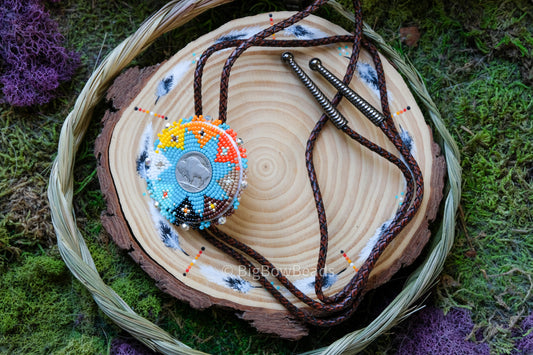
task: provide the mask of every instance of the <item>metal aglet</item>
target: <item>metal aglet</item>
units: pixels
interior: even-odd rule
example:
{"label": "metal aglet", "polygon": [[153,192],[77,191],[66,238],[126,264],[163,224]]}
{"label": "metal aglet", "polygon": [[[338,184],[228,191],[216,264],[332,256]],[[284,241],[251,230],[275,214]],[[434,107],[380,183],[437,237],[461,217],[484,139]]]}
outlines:
{"label": "metal aglet", "polygon": [[284,52],[281,57],[282,61],[288,64],[302,82],[311,93],[317,101],[322,107],[325,113],[334,124],[337,128],[341,129],[347,124],[347,120],[331,103],[308,76],[299,66],[294,60],[293,54],[289,52]]}
{"label": "metal aglet", "polygon": [[385,116],[371,105],[354,91],[335,76],[327,69],[322,64],[318,58],[312,58],[309,63],[309,67],[314,71],[316,71],[324,77],[328,81],[345,97],[359,110],[373,123],[378,127],[385,120]]}

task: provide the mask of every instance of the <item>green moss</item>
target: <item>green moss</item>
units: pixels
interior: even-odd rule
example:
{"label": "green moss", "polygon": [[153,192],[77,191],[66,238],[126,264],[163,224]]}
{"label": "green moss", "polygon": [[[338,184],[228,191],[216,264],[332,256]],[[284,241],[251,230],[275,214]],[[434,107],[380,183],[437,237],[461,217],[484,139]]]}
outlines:
{"label": "green moss", "polygon": [[[49,312],[61,310],[65,307],[65,299],[55,290],[49,288],[49,284],[57,282],[68,276],[66,268],[62,261],[44,256],[28,256],[23,265],[5,274],[2,278],[1,283],[0,300],[2,313],[8,315],[0,320],[0,333],[21,332],[26,327],[36,326],[47,318]],[[69,321],[61,318],[58,325],[66,325]]]}
{"label": "green moss", "polygon": [[85,335],[80,335],[76,334],[76,335],[70,338],[68,343],[54,354],[61,355],[68,355],[72,354],[81,355],[107,354],[107,348],[100,338],[96,337],[93,337]]}
{"label": "green moss", "polygon": [[124,276],[118,278],[114,281],[110,285],[124,300],[131,307],[140,315],[153,321],[157,319],[161,310],[161,301],[157,299],[159,295],[157,291],[154,287],[153,280],[145,278],[140,282],[138,277],[133,278],[133,277]]}
{"label": "green moss", "polygon": [[[531,90],[525,86],[520,67],[512,58],[493,58],[489,64],[476,54],[476,49],[467,57],[460,53],[453,57],[449,56],[448,84],[430,84],[445,119],[457,139],[462,151],[463,185],[462,208],[465,217],[461,219],[456,243],[446,266],[445,273],[455,281],[452,285],[442,284],[444,295],[435,301],[444,307],[463,306],[472,309],[474,320],[494,351],[505,351],[513,347],[513,340],[510,335],[511,319],[517,314],[529,314],[533,306],[529,293],[531,282],[530,266],[533,259],[531,244],[532,226],[531,200],[530,193],[532,186],[530,171],[533,158],[533,134],[530,121],[531,99]],[[461,47],[468,46],[469,38],[460,33],[461,41],[455,41]],[[438,58],[439,49],[415,61]],[[434,69],[429,69],[430,77],[437,74]],[[495,48],[487,47],[495,55]],[[485,36],[485,30],[479,29]]]}
{"label": "green moss", "polygon": [[[47,354],[70,349],[75,350],[69,353],[90,353],[94,354],[102,351],[104,343],[99,335],[95,337],[91,334],[82,334],[78,332],[76,318],[82,312],[95,313],[92,304],[89,309],[80,309],[80,297],[72,291],[72,279],[64,263],[58,256],[28,254],[23,256],[21,264],[10,268],[7,272],[0,277],[0,338],[0,348],[7,352],[20,353]],[[91,328],[94,329],[94,323]]]}

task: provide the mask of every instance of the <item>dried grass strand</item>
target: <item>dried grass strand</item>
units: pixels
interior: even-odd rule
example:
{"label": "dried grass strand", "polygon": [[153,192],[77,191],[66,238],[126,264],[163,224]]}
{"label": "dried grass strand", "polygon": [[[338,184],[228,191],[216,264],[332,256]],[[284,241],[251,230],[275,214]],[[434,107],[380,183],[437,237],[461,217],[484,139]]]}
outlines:
{"label": "dried grass strand", "polygon": [[[114,78],[139,54],[161,35],[182,25],[206,10],[233,0],[189,0],[185,1],[171,1],[143,23],[137,31],[118,46],[105,58],[90,77],[62,127],[58,147],[58,154],[53,164],[48,189],[52,220],[57,236],[60,253],[66,264],[76,278],[90,291],[101,310],[111,318],[115,323],[152,349],[167,354],[202,354],[170,336],[167,332],[135,313],[100,277],[82,235],[77,227],[72,203],[74,179],[73,172],[76,152],[83,139],[91,118],[92,110],[101,99]],[[440,140],[447,165],[447,187],[442,218],[438,230],[432,238],[427,256],[419,268],[411,274],[402,291],[380,315],[368,326],[350,333],[326,347],[310,351],[305,354],[332,354],[355,353],[362,350],[378,337],[417,309],[416,303],[433,285],[443,266],[445,259],[453,244],[455,228],[455,218],[461,194],[461,174],[459,150],[444,123],[436,106],[429,95],[420,74],[376,33],[365,24],[364,35],[371,39],[404,77],[414,94],[423,104],[428,113],[429,121],[433,126],[436,138]],[[335,10],[353,21],[353,16],[334,0],[328,2]]]}

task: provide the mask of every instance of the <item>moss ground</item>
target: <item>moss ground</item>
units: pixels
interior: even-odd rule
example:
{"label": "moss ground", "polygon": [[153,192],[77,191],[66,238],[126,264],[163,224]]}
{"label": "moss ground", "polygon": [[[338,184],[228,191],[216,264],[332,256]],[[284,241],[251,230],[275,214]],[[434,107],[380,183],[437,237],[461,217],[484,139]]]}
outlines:
{"label": "moss ground", "polygon": [[[494,354],[511,353],[514,342],[512,332],[524,317],[533,312],[533,219],[532,215],[533,159],[532,103],[533,65],[533,5],[528,0],[488,1],[460,1],[364,1],[365,20],[390,43],[412,61],[423,77],[462,153],[463,191],[456,241],[441,278],[427,302],[448,311],[452,306],[471,309],[477,339],[489,343]],[[83,63],[75,78],[63,87],[59,98],[42,107],[21,109],[0,105],[0,290],[0,353],[66,353],[87,354],[106,353],[113,338],[126,336],[100,312],[85,289],[70,276],[57,251],[46,198],[46,185],[62,122],[90,73],[103,56],[137,28],[141,21],[165,2],[160,0],[138,1],[65,0],[48,6],[67,40],[67,45],[81,53]],[[212,353],[292,353],[325,345],[371,317],[373,311],[363,311],[362,320],[354,320],[340,328],[313,331],[311,336],[297,342],[282,341],[257,333],[230,312],[217,309],[196,311],[162,293],[129,257],[117,249],[100,225],[99,214],[105,207],[95,174],[95,160],[91,152],[105,104],[101,104],[95,112],[93,122],[77,157],[75,197],[79,225],[86,238],[102,277],[139,313],[157,323],[190,346]],[[252,14],[285,9],[281,0],[260,0],[252,3],[241,0],[202,15],[181,29],[160,38],[151,49],[136,59],[134,64],[144,66],[160,62],[181,48],[184,44],[234,18]],[[394,329],[368,348],[366,353],[394,353]],[[399,28],[416,25],[422,33],[417,47],[409,47],[401,42]],[[364,306],[369,309],[390,296],[377,293]],[[319,15],[344,23],[325,8]]]}

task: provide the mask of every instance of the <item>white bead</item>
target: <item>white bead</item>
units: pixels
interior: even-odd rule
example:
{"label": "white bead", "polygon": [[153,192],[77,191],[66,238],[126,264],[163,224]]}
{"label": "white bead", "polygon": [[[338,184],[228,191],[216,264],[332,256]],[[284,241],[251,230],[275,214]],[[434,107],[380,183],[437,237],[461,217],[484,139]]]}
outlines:
{"label": "white bead", "polygon": [[226,223],[226,217],[220,217],[218,220],[218,224],[219,224],[221,225]]}

